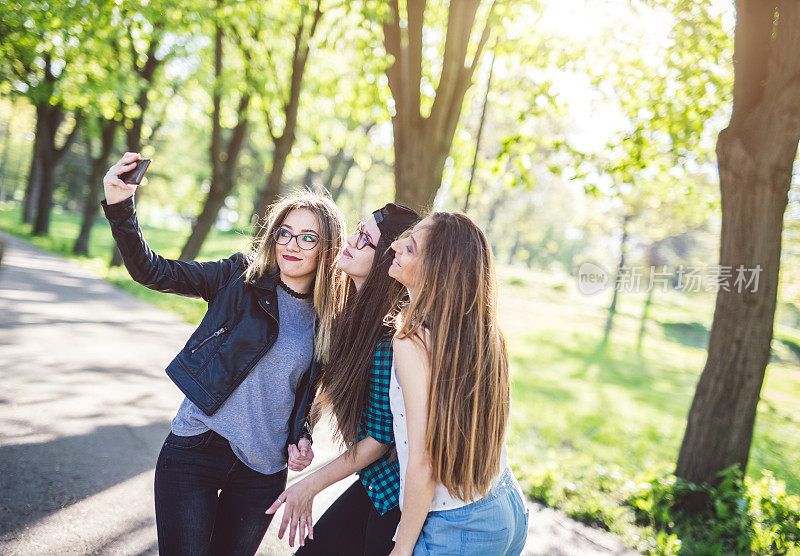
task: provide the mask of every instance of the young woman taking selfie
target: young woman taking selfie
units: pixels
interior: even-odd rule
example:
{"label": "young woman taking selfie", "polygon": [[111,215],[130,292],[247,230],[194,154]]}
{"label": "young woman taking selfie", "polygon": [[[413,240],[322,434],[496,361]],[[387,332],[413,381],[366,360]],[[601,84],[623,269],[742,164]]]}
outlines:
{"label": "young woman taking selfie", "polygon": [[474,555],[520,555],[527,534],[527,512],[522,493],[507,463],[505,433],[510,409],[509,365],[505,342],[497,321],[497,287],[491,249],[483,232],[464,214],[434,213],[392,244],[395,256],[388,273],[408,289],[410,302],[397,317],[390,394],[395,439],[400,467],[400,507],[402,512],[392,556],[453,554]]}
{"label": "young woman taking selfie", "polygon": [[164,259],[149,248],[138,224],[133,197],[136,186],[122,182],[119,175],[134,168],[138,153],[127,153],[104,176],[105,200],[102,205],[126,267],[134,280],[157,291],[201,298],[209,304],[203,321],[165,371],[186,396],[177,412],[156,464],[155,503],[160,555],[251,555],[256,552],[272,517],[264,512],[285,488],[288,467],[299,471],[311,462],[309,415],[319,365],[328,359],[332,324],[344,301],[344,283],[335,265],[344,240],[344,219],[332,200],[312,193],[292,194],[269,208],[264,228],[251,253],[237,253],[224,260],[204,263]]}
{"label": "young woman taking selfie", "polygon": [[[328,409],[335,418],[338,436],[348,448],[341,456],[288,489],[269,511],[275,512],[282,502],[286,502],[279,537],[289,527],[289,542],[293,547],[296,530],[301,544],[297,556],[384,556],[392,550],[392,538],[400,517],[398,506],[399,468],[396,456],[389,399],[389,386],[392,360],[391,329],[385,322],[386,316],[395,308],[406,290],[386,273],[394,256],[388,245],[419,218],[411,209],[390,203],[373,213],[371,218],[357,226],[338,260],[338,266],[348,277],[348,295],[344,312],[335,320],[330,362],[321,376],[317,410]],[[311,522],[312,500],[323,489],[355,472],[360,476],[327,510],[316,525]]]}

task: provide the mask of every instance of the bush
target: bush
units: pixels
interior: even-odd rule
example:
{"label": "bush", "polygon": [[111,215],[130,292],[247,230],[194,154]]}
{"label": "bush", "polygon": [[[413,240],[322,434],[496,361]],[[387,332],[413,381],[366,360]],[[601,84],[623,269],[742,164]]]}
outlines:
{"label": "bush", "polygon": [[784,483],[775,479],[771,472],[763,470],[760,480],[744,479],[736,466],[722,472],[717,486],[696,485],[667,473],[665,469],[647,471],[639,482],[623,477],[617,470],[581,462],[568,468],[579,473],[568,478],[564,476],[563,469],[555,465],[543,466],[535,470],[523,468],[514,471],[522,478],[529,496],[549,506],[558,508],[575,519],[618,535],[630,546],[646,554],[662,556],[800,555],[800,497],[787,494]]}
{"label": "bush", "polygon": [[767,471],[760,480],[743,479],[738,467],[734,466],[721,473],[719,483],[715,486],[694,484],[671,475],[646,482],[627,502],[635,509],[636,523],[652,531],[649,552],[656,554],[686,554],[694,556],[741,554],[769,555],[776,554],[800,554],[800,497],[787,495],[784,484],[778,481]]}

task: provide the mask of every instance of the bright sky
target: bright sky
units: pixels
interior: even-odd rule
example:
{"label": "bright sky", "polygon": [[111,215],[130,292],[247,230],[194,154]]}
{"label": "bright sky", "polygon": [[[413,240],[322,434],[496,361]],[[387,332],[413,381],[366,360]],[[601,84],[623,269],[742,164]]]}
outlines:
{"label": "bright sky", "polygon": [[[596,38],[596,44],[602,45],[604,37],[612,36],[625,42],[629,36],[631,44],[636,44],[643,59],[655,66],[662,60],[668,44],[673,18],[666,10],[634,10],[630,0],[608,0],[601,2],[582,0],[560,0],[547,2],[545,12],[535,26],[545,32],[574,38],[578,41],[592,43],[591,38]],[[587,78],[565,72],[554,77],[556,93],[569,107],[569,112],[575,124],[569,138],[572,145],[585,152],[596,152],[602,149],[611,136],[625,126],[625,119],[613,104],[605,101],[600,93],[593,88]],[[732,1],[712,0],[712,6],[723,22],[723,26],[733,32],[735,14]],[[525,7],[523,18],[533,22],[537,17],[532,7]]]}

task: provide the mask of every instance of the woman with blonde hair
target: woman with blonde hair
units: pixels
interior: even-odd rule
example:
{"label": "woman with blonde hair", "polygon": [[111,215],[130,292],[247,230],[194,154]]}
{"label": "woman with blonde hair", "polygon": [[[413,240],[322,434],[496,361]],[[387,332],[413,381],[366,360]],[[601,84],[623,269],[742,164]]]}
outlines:
{"label": "woman with blonde hair", "polygon": [[131,278],[154,290],[201,298],[208,303],[207,314],[165,372],[185,394],[157,460],[155,478],[155,505],[160,555],[254,555],[272,518],[264,513],[286,487],[287,467],[302,471],[311,461],[309,413],[319,366],[328,359],[332,323],[344,300],[344,283],[335,261],[342,248],[345,227],[342,214],[329,198],[309,192],[290,195],[271,206],[253,251],[214,262],[167,260],[150,250],[138,225],[133,198],[136,186],[122,182],[119,175],[133,168],[140,155],[128,152],[106,173],[104,211]]}
{"label": "woman with blonde hair", "polygon": [[504,438],[510,409],[509,364],[505,341],[498,325],[495,274],[491,249],[484,233],[466,215],[437,212],[426,218],[392,244],[395,256],[388,274],[407,287],[411,301],[397,317],[390,394],[395,439],[400,465],[400,507],[402,512],[392,556],[438,554],[520,555],[526,538],[528,514],[521,491],[508,465]]}

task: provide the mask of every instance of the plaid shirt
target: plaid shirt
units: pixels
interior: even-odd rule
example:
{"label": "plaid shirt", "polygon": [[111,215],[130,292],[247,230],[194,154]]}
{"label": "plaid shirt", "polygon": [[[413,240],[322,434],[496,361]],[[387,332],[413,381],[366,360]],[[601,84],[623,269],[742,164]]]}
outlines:
{"label": "plaid shirt", "polygon": [[391,338],[385,338],[378,343],[370,370],[370,386],[366,405],[363,412],[359,428],[359,441],[369,435],[380,443],[391,447],[385,455],[357,473],[378,513],[382,515],[399,504],[399,465],[394,444],[392,415],[389,402],[389,387],[393,354]]}

